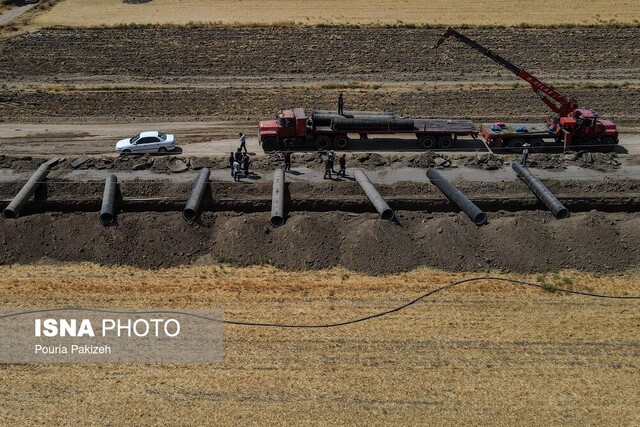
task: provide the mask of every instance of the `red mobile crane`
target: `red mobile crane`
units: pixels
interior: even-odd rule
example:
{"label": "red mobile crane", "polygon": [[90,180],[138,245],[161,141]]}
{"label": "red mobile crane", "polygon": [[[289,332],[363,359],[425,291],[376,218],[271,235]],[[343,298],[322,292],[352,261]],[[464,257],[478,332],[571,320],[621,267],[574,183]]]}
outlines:
{"label": "red mobile crane", "polygon": [[546,124],[510,124],[502,122],[481,125],[480,133],[489,145],[497,148],[508,147],[517,150],[526,142],[530,144],[533,150],[539,149],[545,144],[545,140],[552,139],[555,144],[562,144],[566,147],[571,146],[596,147],[604,149],[611,149],[613,145],[618,144],[618,134],[615,123],[610,120],[600,119],[595,110],[579,108],[576,99],[567,98],[525,70],[515,65],[488,49],[449,27],[434,46],[435,50],[451,35],[501,65],[530,84],[533,91],[556,115],[548,118]]}

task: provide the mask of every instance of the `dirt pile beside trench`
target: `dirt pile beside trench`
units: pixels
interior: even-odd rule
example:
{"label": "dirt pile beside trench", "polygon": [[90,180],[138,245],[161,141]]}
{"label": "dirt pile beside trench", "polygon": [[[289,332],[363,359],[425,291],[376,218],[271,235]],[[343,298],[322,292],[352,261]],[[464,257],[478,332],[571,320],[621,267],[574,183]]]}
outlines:
{"label": "dirt pile beside trench", "polygon": [[[432,151],[402,155],[392,154],[387,155],[374,153],[347,153],[347,164],[349,168],[377,169],[411,167],[425,169],[431,167],[445,169],[461,166],[489,170],[504,168],[506,164],[520,158],[514,154],[498,155],[483,153],[472,155],[460,153],[444,154]],[[120,171],[149,170],[162,173],[173,173],[175,164],[184,164],[187,170],[198,170],[204,167],[212,169],[228,169],[228,161],[226,156],[199,157],[194,156],[148,155],[123,155],[119,157],[97,156],[82,156],[65,158],[51,169],[56,170],[107,170]],[[563,169],[569,166],[577,166],[606,172],[621,167],[622,157],[634,162],[638,156],[628,155],[621,157],[617,153],[581,152],[553,153],[534,153],[529,156],[528,166],[532,168],[547,169]],[[36,170],[39,165],[49,159],[42,157],[0,155],[0,167],[20,171]],[[306,167],[314,169],[323,169],[326,153],[313,152],[309,153],[293,153],[293,167]],[[272,170],[283,165],[284,160],[277,157],[263,156],[251,156],[250,170]],[[78,159],[83,160],[81,164],[73,163]]]}
{"label": "dirt pile beside trench", "polygon": [[449,270],[535,272],[557,269],[574,269],[598,272],[632,269],[640,266],[640,214],[577,213],[565,220],[557,221],[547,212],[493,213],[487,226],[477,228],[462,214],[399,211],[399,224],[380,220],[373,214],[354,214],[342,212],[316,213],[293,212],[283,227],[274,230],[268,224],[269,214],[204,213],[199,223],[186,223],[179,213],[128,213],[118,216],[118,227],[104,228],[98,225],[97,213],[62,214],[54,213],[26,216],[16,220],[0,222],[0,264],[46,262],[91,261],[106,265],[132,265],[148,268],[169,267],[183,264],[228,262],[239,265],[268,263],[290,269],[320,269],[339,265],[357,271],[380,274],[410,270],[419,266],[430,266]]}

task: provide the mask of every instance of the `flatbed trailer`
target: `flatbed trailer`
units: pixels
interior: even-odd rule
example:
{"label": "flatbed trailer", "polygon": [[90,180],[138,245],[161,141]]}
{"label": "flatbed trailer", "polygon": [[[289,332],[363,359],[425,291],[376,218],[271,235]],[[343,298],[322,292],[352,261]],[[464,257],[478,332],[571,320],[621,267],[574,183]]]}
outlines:
{"label": "flatbed trailer", "polygon": [[547,145],[556,145],[558,141],[557,135],[554,130],[546,124],[536,123],[481,123],[479,134],[489,147],[497,149],[509,148],[515,151],[519,151],[525,143],[529,143],[532,151],[536,151],[540,150]]}
{"label": "flatbed trailer", "polygon": [[[280,111],[273,120],[261,121],[259,127],[259,139],[265,151],[282,150],[316,150],[323,151],[331,149],[343,150],[348,148],[355,134],[360,141],[367,141],[371,135],[415,135],[417,149],[452,149],[460,136],[470,136],[474,138],[479,134],[474,122],[467,120],[433,119],[422,119],[400,118],[389,112],[346,112],[342,115],[327,110],[315,111],[308,117],[302,108]],[[389,137],[389,143],[393,144],[393,139]]]}

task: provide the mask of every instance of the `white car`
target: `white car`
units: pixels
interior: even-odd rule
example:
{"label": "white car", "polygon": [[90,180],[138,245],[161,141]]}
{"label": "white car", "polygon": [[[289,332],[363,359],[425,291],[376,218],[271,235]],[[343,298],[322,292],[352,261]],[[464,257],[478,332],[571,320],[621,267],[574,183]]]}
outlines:
{"label": "white car", "polygon": [[156,152],[163,153],[176,149],[174,134],[166,134],[156,131],[146,131],[148,132],[143,132],[131,138],[120,140],[116,145],[116,151],[127,154],[131,153]]}

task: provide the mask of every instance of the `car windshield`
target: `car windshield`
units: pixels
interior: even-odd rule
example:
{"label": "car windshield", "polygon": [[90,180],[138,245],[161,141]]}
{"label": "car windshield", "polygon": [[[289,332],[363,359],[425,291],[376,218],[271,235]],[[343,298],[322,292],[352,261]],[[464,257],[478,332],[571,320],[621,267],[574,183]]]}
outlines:
{"label": "car windshield", "polygon": [[139,134],[135,136],[130,139],[130,143],[136,143],[140,138],[140,134]]}
{"label": "car windshield", "polygon": [[167,135],[161,132],[158,132],[158,137],[163,140],[166,140],[167,139]]}

